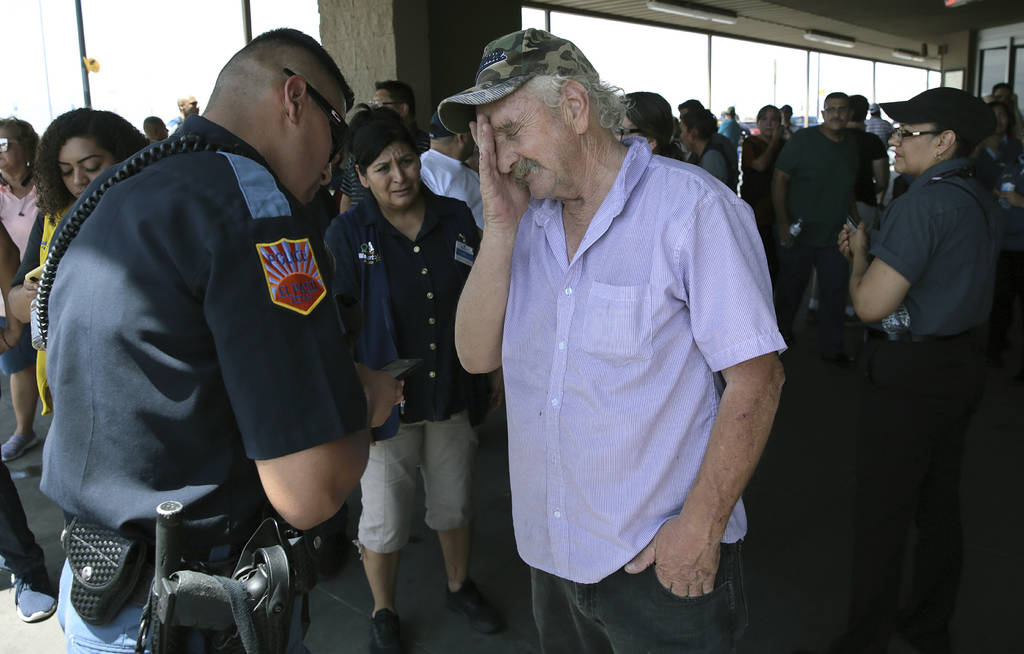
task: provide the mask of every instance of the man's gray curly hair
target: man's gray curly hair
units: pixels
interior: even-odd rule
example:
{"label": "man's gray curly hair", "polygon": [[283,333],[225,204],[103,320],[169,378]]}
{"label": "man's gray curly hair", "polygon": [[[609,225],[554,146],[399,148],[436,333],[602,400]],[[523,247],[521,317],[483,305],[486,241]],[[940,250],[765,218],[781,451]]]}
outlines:
{"label": "man's gray curly hair", "polygon": [[626,108],[621,89],[600,80],[597,75],[580,74],[571,76],[555,75],[544,75],[535,77],[526,84],[548,107],[554,109],[560,107],[564,100],[563,90],[566,83],[572,80],[582,84],[597,112],[601,126],[607,129],[612,130],[618,127],[626,113]]}

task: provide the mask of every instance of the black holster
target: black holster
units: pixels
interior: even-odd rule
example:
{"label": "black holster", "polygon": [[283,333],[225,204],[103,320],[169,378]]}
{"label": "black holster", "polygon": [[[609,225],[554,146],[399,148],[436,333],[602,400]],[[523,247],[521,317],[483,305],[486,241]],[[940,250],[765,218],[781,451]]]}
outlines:
{"label": "black holster", "polygon": [[286,650],[291,628],[293,607],[298,596],[303,596],[303,630],[308,623],[307,595],[316,583],[316,567],[310,539],[300,534],[290,538],[283,533],[274,519],[268,517],[260,526],[244,548],[233,573],[225,570],[225,576],[192,570],[177,570],[155,580],[148,618],[152,625],[152,649],[155,654],[173,651],[180,629],[197,629],[206,633],[207,641],[214,651],[253,654],[280,654]]}

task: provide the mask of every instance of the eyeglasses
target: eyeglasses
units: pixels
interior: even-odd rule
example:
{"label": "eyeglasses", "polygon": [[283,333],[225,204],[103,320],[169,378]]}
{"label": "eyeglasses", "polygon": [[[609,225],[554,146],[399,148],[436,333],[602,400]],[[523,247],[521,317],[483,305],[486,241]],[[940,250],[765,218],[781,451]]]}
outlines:
{"label": "eyeglasses", "polygon": [[821,111],[826,114],[838,112],[842,113],[850,110],[850,106],[825,106]]}
{"label": "eyeglasses", "polygon": [[391,101],[384,101],[373,99],[369,103],[370,106],[374,108],[379,108],[385,106],[392,106],[398,103]]}
{"label": "eyeglasses", "polygon": [[642,130],[638,128],[617,128],[617,133],[620,139],[633,134],[642,134]]}
{"label": "eyeglasses", "polygon": [[[332,144],[330,162],[336,162],[344,146],[346,133],[348,129],[347,125],[341,116],[323,96],[306,80],[306,88],[309,94],[316,104],[324,111],[328,118]],[[288,68],[284,68],[283,72],[289,77],[298,75]]]}
{"label": "eyeglasses", "polygon": [[0,152],[4,152],[8,151],[11,141],[6,137],[0,137]]}
{"label": "eyeglasses", "polygon": [[891,134],[890,139],[900,142],[905,138],[929,134],[941,134],[944,130],[928,130],[912,131],[906,130],[901,127],[897,127]]}

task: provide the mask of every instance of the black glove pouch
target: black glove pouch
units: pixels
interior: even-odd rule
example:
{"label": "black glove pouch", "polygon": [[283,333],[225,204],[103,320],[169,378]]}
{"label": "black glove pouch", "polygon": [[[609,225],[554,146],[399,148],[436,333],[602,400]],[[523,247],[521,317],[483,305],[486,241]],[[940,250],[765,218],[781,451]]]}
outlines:
{"label": "black glove pouch", "polygon": [[136,590],[143,578],[143,571],[146,567],[148,548],[145,543],[128,539],[109,529],[82,522],[76,517],[66,526],[61,539],[73,576],[70,598],[75,611],[87,623],[96,626],[108,624],[120,611]]}

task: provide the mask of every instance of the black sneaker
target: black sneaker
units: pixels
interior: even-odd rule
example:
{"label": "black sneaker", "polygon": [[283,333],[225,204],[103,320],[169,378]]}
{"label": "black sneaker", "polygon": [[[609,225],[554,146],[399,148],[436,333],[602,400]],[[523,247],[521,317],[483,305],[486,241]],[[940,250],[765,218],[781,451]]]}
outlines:
{"label": "black sneaker", "polygon": [[471,580],[466,579],[458,592],[452,592],[446,589],[446,605],[448,609],[466,616],[472,628],[476,631],[487,634],[499,631],[503,625],[500,617],[497,612],[482,595]]}
{"label": "black sneaker", "polygon": [[401,654],[402,650],[400,636],[400,624],[398,616],[389,609],[381,609],[374,614],[371,619],[370,644],[369,651],[374,654]]}

